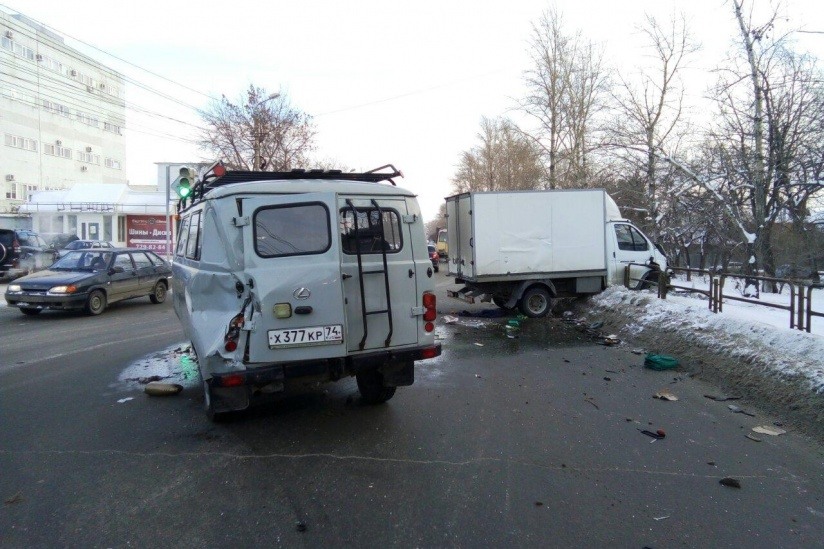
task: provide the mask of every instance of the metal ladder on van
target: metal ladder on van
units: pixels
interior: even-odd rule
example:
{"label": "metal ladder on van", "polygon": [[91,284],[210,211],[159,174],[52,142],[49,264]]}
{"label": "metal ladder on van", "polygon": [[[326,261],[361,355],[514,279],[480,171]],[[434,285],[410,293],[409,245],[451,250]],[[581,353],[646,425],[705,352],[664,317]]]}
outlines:
{"label": "metal ladder on van", "polygon": [[[358,275],[361,298],[361,304],[363,324],[363,336],[359,344],[359,349],[363,351],[368,334],[367,319],[368,315],[387,314],[389,331],[384,343],[387,348],[390,344],[393,332],[393,322],[392,318],[390,294],[385,235],[384,231],[383,212],[376,200],[372,199],[371,202],[378,214],[378,226],[380,231],[381,241],[382,269],[364,271],[363,267],[358,225],[358,212],[351,200],[347,198],[346,203],[353,213],[355,248],[358,266]],[[367,310],[363,275],[383,274],[386,302],[386,309]],[[369,213],[367,210],[367,222]]]}

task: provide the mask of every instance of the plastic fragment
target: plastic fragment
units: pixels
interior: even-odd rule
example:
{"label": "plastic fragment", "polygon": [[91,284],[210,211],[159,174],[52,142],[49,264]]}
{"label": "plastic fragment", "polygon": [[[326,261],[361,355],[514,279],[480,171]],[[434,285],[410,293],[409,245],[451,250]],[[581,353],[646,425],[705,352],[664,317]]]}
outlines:
{"label": "plastic fragment", "polygon": [[297,521],[299,522],[296,522],[296,531],[301,532],[305,532],[307,531],[307,527],[305,523],[301,521]]}
{"label": "plastic fragment", "polygon": [[738,400],[742,397],[736,396],[731,396],[723,395],[717,396],[715,395],[705,394],[704,397],[713,400],[721,402],[723,401]]}
{"label": "plastic fragment", "polygon": [[446,324],[454,324],[458,322],[458,317],[447,315],[446,315],[442,317],[442,321]]}
{"label": "plastic fragment", "polygon": [[755,417],[756,414],[747,411],[735,405],[728,405],[728,408],[734,413],[740,413],[751,417]]}
{"label": "plastic fragment", "polygon": [[678,367],[680,364],[678,360],[672,356],[649,353],[645,356],[644,366],[647,368],[660,371],[672,369]]}
{"label": "plastic fragment", "polygon": [[654,520],[659,521],[664,520],[670,518],[670,517],[668,514],[667,516],[655,517],[653,517]]}
{"label": "plastic fragment", "polygon": [[[639,431],[643,434],[648,436],[654,439],[662,439],[666,436],[663,430],[659,430],[659,432],[652,432],[653,431],[639,429]],[[663,434],[659,434],[660,431],[660,433],[664,433]]]}
{"label": "plastic fragment", "polygon": [[750,434],[746,434],[745,436],[746,438],[756,442],[762,442],[762,440],[758,438],[753,436]]}
{"label": "plastic fragment", "polygon": [[654,398],[667,401],[675,401],[679,400],[677,396],[667,390],[662,390],[653,395],[653,399]]}
{"label": "plastic fragment", "polygon": [[476,346],[483,347],[484,345],[484,344],[477,342],[475,342],[474,345]]}
{"label": "plastic fragment", "polygon": [[144,391],[147,394],[151,396],[168,396],[175,395],[181,392],[183,389],[183,385],[157,382],[150,382],[145,386]]}
{"label": "plastic fragment", "polygon": [[778,427],[771,426],[767,425],[753,427],[752,431],[760,434],[764,434],[772,436],[778,436],[786,433],[787,431]]}
{"label": "plastic fragment", "polygon": [[724,486],[740,489],[741,485],[739,480],[730,477],[726,477],[719,480],[719,483]]}

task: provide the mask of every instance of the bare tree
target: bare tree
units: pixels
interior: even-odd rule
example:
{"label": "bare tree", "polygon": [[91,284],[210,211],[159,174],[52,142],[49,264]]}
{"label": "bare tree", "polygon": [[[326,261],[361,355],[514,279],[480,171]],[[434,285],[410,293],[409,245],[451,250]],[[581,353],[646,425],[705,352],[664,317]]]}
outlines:
{"label": "bare tree", "polygon": [[601,107],[606,85],[605,73],[602,66],[602,54],[578,32],[571,34],[565,33],[562,14],[551,8],[533,26],[528,48],[533,66],[524,75],[528,92],[519,107],[536,122],[538,128],[528,133],[542,151],[547,168],[549,188],[574,185],[580,186],[588,175],[588,155],[593,147],[590,142],[594,129],[592,120]]}
{"label": "bare tree", "polygon": [[[669,206],[677,205],[677,196],[673,197],[674,186],[678,184],[695,185],[691,180],[678,177],[673,166],[658,159],[660,154],[677,157],[687,128],[684,118],[684,85],[679,76],[689,56],[698,50],[692,40],[684,17],[673,18],[667,27],[662,27],[652,16],[647,16],[646,23],[641,29],[646,37],[654,59],[654,67],[640,70],[637,79],[632,80],[619,76],[620,86],[613,95],[616,116],[609,130],[610,149],[618,156],[625,180],[634,184],[635,188],[630,190],[635,196],[635,203],[642,206],[647,212],[643,225],[655,241],[659,240]],[[676,235],[694,232],[673,226]]]}
{"label": "bare tree", "polygon": [[481,121],[481,130],[478,135],[480,144],[461,154],[456,173],[452,181],[454,192],[537,189],[543,187],[544,173],[540,158],[540,152],[533,142],[516,129],[512,122],[504,118],[491,119],[484,117]]}
{"label": "bare tree", "polygon": [[707,180],[714,183],[708,188],[724,202],[726,210],[734,215],[747,249],[747,269],[751,274],[763,267],[769,275],[775,273],[774,255],[769,241],[775,224],[797,209],[813,194],[821,190],[820,168],[824,135],[822,131],[822,75],[813,58],[799,55],[790,49],[785,36],[775,36],[777,13],[773,10],[762,24],[754,24],[751,8],[746,12],[743,0],[731,0],[733,12],[738,25],[741,56],[719,79],[714,91],[719,113],[712,134],[711,158],[708,167],[712,170]]}
{"label": "bare tree", "polygon": [[288,170],[306,166],[310,153],[315,149],[314,140],[316,132],[310,116],[291,105],[285,93],[268,94],[264,89],[250,85],[246,93],[235,104],[224,96],[199,113],[207,126],[201,137],[200,145],[203,149],[225,161],[228,167],[235,169],[273,171]]}

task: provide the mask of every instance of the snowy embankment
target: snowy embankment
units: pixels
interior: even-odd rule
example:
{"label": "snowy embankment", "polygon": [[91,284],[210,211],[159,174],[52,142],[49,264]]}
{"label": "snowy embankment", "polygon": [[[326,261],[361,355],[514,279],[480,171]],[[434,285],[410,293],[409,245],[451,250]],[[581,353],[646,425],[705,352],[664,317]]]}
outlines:
{"label": "snowy embankment", "polygon": [[[648,351],[676,356],[681,364],[680,370],[714,385],[727,395],[735,395],[788,423],[788,427],[804,432],[824,442],[824,337],[821,318],[813,320],[813,334],[789,329],[789,312],[752,304],[724,301],[724,312],[715,314],[708,310],[708,301],[697,294],[671,294],[663,301],[650,291],[633,291],[620,287],[613,287],[583,303],[583,314],[591,320],[605,321],[605,329],[616,333],[630,345],[644,348]],[[824,290],[817,290],[813,298],[814,310],[821,310],[824,299]],[[762,295],[762,301],[789,303],[789,296]],[[688,285],[681,280],[678,285]]]}
{"label": "snowy embankment", "polygon": [[[706,299],[699,299],[698,294],[676,295],[670,294],[666,300],[659,299],[651,292],[639,292],[613,286],[593,299],[592,305],[598,309],[607,310],[623,309],[627,322],[625,329],[630,336],[647,332],[645,340],[659,339],[655,332],[675,333],[683,340],[698,348],[728,357],[737,363],[744,362],[765,369],[764,373],[785,380],[801,381],[814,394],[824,395],[824,338],[821,334],[821,322],[813,322],[814,334],[789,329],[789,312],[746,303],[724,302],[724,312],[715,314],[708,310]],[[782,296],[766,296],[762,295],[763,299],[779,300]],[[654,349],[666,353],[667,348]]]}

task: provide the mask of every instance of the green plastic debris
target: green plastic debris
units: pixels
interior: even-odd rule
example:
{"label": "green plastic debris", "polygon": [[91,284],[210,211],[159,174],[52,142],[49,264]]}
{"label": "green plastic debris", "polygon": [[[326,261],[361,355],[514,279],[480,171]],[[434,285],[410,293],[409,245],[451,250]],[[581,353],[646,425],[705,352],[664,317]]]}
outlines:
{"label": "green plastic debris", "polygon": [[645,356],[644,367],[656,370],[667,370],[675,368],[680,365],[678,360],[672,356],[649,353]]}
{"label": "green plastic debris", "polygon": [[509,327],[518,328],[520,327],[520,322],[517,318],[513,318],[513,319],[508,320],[507,324]]}

